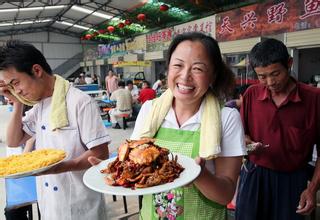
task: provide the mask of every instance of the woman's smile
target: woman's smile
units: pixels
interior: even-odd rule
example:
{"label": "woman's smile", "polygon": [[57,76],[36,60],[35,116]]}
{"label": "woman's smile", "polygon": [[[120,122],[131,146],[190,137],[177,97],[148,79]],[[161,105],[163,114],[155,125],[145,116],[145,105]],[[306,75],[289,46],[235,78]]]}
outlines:
{"label": "woman's smile", "polygon": [[177,88],[180,93],[187,94],[192,93],[195,89],[195,87],[193,86],[187,86],[179,83],[175,84],[177,85]]}

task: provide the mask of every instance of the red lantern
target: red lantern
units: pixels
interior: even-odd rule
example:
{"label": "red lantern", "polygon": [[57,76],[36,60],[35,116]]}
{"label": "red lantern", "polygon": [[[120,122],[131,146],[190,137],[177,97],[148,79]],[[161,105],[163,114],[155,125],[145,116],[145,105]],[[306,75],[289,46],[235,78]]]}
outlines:
{"label": "red lantern", "polygon": [[167,11],[169,8],[169,6],[165,4],[160,5],[160,9],[159,7],[160,11]]}
{"label": "red lantern", "polygon": [[90,40],[92,36],[91,34],[86,34],[85,37],[86,40]]}
{"label": "red lantern", "polygon": [[144,14],[139,14],[138,13],[137,18],[139,21],[144,21],[146,19],[146,15]]}
{"label": "red lantern", "polygon": [[126,19],[124,23],[126,24],[124,25],[130,25],[131,23],[132,22],[128,19]]}
{"label": "red lantern", "polygon": [[112,26],[108,26],[107,29],[110,33],[114,32],[115,28]]}
{"label": "red lantern", "polygon": [[121,22],[121,23],[118,24],[119,29],[120,28],[124,28],[125,24]]}

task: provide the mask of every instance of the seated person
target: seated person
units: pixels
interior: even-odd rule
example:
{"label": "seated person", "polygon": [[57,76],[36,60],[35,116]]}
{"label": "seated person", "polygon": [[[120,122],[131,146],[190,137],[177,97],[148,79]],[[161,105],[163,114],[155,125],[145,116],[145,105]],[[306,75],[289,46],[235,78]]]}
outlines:
{"label": "seated person", "polygon": [[101,99],[104,100],[108,100],[109,96],[108,98],[107,92],[103,92],[102,95]]}
{"label": "seated person", "polygon": [[240,108],[242,104],[243,99],[243,95],[248,87],[251,86],[248,84],[246,84],[236,88],[233,95],[233,99],[230,100],[225,103],[225,105],[226,107],[235,108],[240,111]]}
{"label": "seated person", "polygon": [[161,95],[163,89],[164,89],[166,82],[166,75],[164,74],[160,74],[159,77],[159,79],[153,84],[152,89],[155,90],[157,95]]}
{"label": "seated person", "polygon": [[124,81],[120,81],[119,80],[118,85],[119,88],[113,92],[109,100],[116,101],[116,106],[115,108],[110,110],[109,113],[111,121],[111,122],[116,125],[112,128],[118,129],[122,129],[121,128],[117,120],[118,120],[118,117],[116,116],[123,114],[129,114],[129,116],[132,112],[132,98],[131,94],[129,90],[125,89],[125,83]]}
{"label": "seated person", "polygon": [[86,84],[92,84],[93,82],[93,80],[90,74],[88,74],[85,76],[85,80]]}
{"label": "seated person", "polygon": [[142,105],[145,101],[154,99],[156,96],[156,91],[151,88],[150,87],[150,83],[147,81],[143,81],[142,86],[142,90],[141,88],[138,100]]}
{"label": "seated person", "polygon": [[126,83],[126,89],[128,89],[131,93],[133,99],[132,112],[132,118],[136,118],[140,110],[141,106],[141,105],[138,100],[140,91],[138,87],[136,85],[135,86],[131,80],[128,80]]}
{"label": "seated person", "polygon": [[136,103],[139,96],[139,90],[137,86],[133,84],[134,83],[130,80],[127,80],[126,85],[126,89],[128,89],[131,93],[133,99],[133,103]]}

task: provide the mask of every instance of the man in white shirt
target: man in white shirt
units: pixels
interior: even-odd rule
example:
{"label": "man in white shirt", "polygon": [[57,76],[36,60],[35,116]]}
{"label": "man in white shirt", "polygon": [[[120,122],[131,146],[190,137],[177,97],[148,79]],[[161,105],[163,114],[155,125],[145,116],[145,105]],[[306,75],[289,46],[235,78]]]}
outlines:
{"label": "man in white shirt", "polygon": [[125,82],[123,81],[119,81],[118,84],[119,88],[113,92],[109,100],[116,101],[116,108],[113,109],[109,111],[110,118],[112,123],[116,126],[112,127],[116,129],[121,129],[121,128],[118,122],[118,115],[125,114],[129,114],[129,116],[132,112],[132,98],[131,94],[129,90],[125,89]]}
{"label": "man in white shirt", "polygon": [[89,75],[91,74],[87,74],[85,77],[85,80],[86,84],[92,84],[93,82],[93,80],[91,76]]}
{"label": "man in white shirt", "polygon": [[[13,101],[13,110],[7,131],[7,144],[11,147],[19,146],[34,136],[36,140],[35,149],[52,148],[64,150],[67,156],[66,160],[37,176],[37,193],[41,219],[48,220],[57,220],[92,219],[99,220],[106,219],[106,215],[104,195],[93,191],[86,187],[82,180],[85,169],[91,166],[87,159],[93,156],[105,160],[108,156],[108,145],[110,138],[104,126],[95,100],[75,87],[69,86],[63,94],[65,98],[67,125],[53,129],[50,118],[53,97],[56,90],[57,81],[62,79],[52,74],[52,70],[43,55],[33,45],[20,41],[12,40],[0,48],[0,93]],[[22,118],[23,105],[11,92],[30,102],[36,102],[32,109],[26,112],[26,116]]]}
{"label": "man in white shirt", "polygon": [[139,96],[139,90],[137,86],[133,84],[134,83],[130,80],[127,80],[126,83],[126,89],[128,89],[131,93],[133,99],[133,103],[137,102],[137,100]]}

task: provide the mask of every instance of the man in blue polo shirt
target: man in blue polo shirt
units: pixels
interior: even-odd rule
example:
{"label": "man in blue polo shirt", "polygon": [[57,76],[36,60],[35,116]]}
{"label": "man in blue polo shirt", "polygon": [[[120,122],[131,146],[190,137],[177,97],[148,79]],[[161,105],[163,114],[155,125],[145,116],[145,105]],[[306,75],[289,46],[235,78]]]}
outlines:
{"label": "man in blue polo shirt", "polygon": [[258,142],[261,147],[249,155],[244,168],[241,172],[239,193],[237,201],[236,214],[236,220],[252,220],[256,219],[263,220],[284,219],[293,220],[304,219],[304,215],[309,214],[315,208],[316,193],[319,188],[320,180],[320,160],[317,161],[314,173],[309,185],[308,180],[307,164],[311,159],[313,147],[317,143],[319,156],[320,138],[320,90],[296,81],[290,74],[293,59],[289,56],[286,46],[280,41],[273,39],[267,39],[254,46],[249,55],[250,63],[260,80],[260,84],[252,86],[244,94],[241,114],[245,131],[247,144]]}

